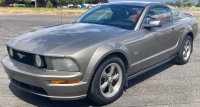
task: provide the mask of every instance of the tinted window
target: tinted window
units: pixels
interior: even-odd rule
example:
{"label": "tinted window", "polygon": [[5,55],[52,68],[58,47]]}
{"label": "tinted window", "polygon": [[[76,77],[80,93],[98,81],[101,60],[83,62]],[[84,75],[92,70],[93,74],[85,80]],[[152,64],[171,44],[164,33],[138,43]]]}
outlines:
{"label": "tinted window", "polygon": [[169,8],[163,7],[157,7],[150,9],[148,13],[147,14],[147,18],[146,16],[145,22],[149,22],[147,21],[151,18],[154,18],[162,20],[163,23],[167,23],[172,22],[172,16]]}
{"label": "tinted window", "polygon": [[85,23],[90,23],[106,25],[117,27],[124,29],[132,30],[134,29],[141,14],[144,8],[144,7],[139,6],[123,5],[109,5],[105,6],[106,5],[102,6],[97,6],[89,10],[81,16],[74,21],[74,22]]}
{"label": "tinted window", "polygon": [[174,9],[173,14],[174,12],[174,20],[178,20],[183,18],[184,17],[182,13],[177,10]]}

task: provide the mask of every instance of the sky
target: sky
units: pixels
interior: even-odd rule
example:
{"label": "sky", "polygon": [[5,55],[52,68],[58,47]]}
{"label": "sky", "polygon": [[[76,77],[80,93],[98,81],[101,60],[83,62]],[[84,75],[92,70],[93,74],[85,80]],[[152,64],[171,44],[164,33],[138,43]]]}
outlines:
{"label": "sky", "polygon": [[[135,1],[143,1],[156,2],[168,2],[166,1],[176,2],[176,0],[132,0]],[[131,1],[129,0],[108,0],[113,2],[116,1]],[[191,2],[196,3],[199,1],[197,0],[190,0]],[[180,0],[182,1],[184,0]]]}

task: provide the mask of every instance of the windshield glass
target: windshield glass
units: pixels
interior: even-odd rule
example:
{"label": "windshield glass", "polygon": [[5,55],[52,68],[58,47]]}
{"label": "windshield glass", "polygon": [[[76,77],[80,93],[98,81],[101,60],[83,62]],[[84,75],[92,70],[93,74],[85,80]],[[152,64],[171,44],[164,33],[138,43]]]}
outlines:
{"label": "windshield glass", "polygon": [[74,23],[90,23],[106,25],[117,27],[124,29],[132,30],[134,29],[141,14],[144,8],[144,7],[139,6],[127,5],[101,5],[103,6],[99,6],[93,7],[93,8],[89,10],[74,21]]}

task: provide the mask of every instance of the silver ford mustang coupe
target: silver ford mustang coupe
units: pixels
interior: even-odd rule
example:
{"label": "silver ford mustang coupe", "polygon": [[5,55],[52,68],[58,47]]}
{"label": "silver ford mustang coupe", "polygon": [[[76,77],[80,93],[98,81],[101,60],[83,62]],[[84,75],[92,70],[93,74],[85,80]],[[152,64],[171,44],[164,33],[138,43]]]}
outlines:
{"label": "silver ford mustang coupe", "polygon": [[2,64],[10,80],[16,87],[37,95],[48,97],[53,100],[73,100],[86,98],[86,96],[92,100],[100,104],[108,104],[118,99],[123,92],[123,87],[128,87],[128,80],[129,80],[172,59],[179,64],[186,64],[188,61],[193,50],[193,42],[197,35],[198,27],[197,21],[191,13],[182,13],[175,8],[165,4],[148,2],[131,2],[119,2],[103,4],[92,8],[71,23],[42,29],[19,36],[6,43],[7,49],[9,54],[2,59]]}

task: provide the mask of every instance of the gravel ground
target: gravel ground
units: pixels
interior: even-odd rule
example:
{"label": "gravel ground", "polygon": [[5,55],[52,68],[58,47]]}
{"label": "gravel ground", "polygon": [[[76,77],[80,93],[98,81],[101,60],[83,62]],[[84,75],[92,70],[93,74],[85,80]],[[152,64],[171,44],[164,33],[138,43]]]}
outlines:
{"label": "gravel ground", "polygon": [[[188,64],[184,65],[176,65],[171,61],[164,64],[144,74],[129,81],[129,88],[124,91],[122,96],[116,101],[106,106],[143,106],[166,107],[170,106],[179,107],[200,107],[200,65],[200,41],[199,34],[194,43],[194,51]],[[7,54],[5,43],[9,40],[17,36],[27,32],[50,26],[57,25],[61,23],[60,16],[54,15],[0,15],[0,60]],[[8,80],[7,76],[0,64],[0,91],[0,106],[23,106],[27,107],[32,106],[68,106],[99,106],[93,102],[86,98],[86,99],[74,101],[53,101],[47,98],[42,97],[28,93],[17,88]],[[78,16],[63,16],[63,23],[69,23],[74,20]]]}

